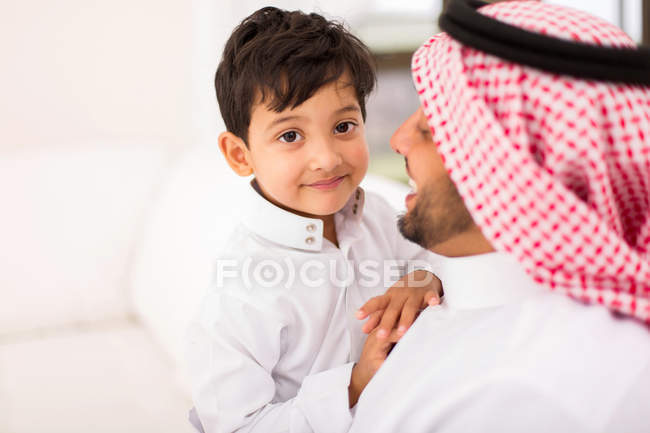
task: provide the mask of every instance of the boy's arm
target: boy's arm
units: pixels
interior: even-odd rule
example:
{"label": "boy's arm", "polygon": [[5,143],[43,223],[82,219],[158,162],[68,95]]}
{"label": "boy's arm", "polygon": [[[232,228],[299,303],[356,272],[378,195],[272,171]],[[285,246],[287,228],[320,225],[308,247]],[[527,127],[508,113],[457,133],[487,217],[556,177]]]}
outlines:
{"label": "boy's arm", "polygon": [[441,282],[437,275],[437,266],[441,258],[428,250],[404,238],[397,227],[397,212],[383,198],[379,197],[377,210],[386,220],[386,235],[392,240],[392,257],[398,262],[404,264],[404,275],[382,295],[373,297],[361,307],[357,313],[357,318],[361,320],[368,318],[362,329],[366,334],[379,326],[378,339],[386,338],[394,328],[398,331],[398,335],[402,336],[415,320],[420,311],[428,306],[439,304],[444,293]]}
{"label": "boy's arm", "polygon": [[270,309],[253,305],[240,297],[221,293],[210,295],[199,319],[189,328],[188,365],[194,403],[199,417],[206,433],[223,432],[264,432],[275,431],[298,432],[346,432],[352,420],[349,408],[348,387],[350,383],[352,363],[347,364],[306,377],[295,397],[283,402],[276,402],[276,384],[273,371],[281,356],[286,343],[286,321],[279,316],[269,314]]}

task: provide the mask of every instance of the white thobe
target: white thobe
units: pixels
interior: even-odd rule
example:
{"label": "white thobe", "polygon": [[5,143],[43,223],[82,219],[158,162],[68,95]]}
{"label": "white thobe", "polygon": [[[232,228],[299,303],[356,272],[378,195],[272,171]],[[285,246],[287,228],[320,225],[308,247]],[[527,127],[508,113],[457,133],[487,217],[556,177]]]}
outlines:
{"label": "white thobe", "polygon": [[425,310],[397,345],[359,398],[351,433],[433,432],[450,433],[483,432],[614,432],[629,433],[650,431],[650,333],[645,325],[630,319],[617,318],[604,307],[595,305],[588,306],[537,285],[512,258],[498,252],[470,257],[443,259],[438,272],[445,289],[445,303]]}

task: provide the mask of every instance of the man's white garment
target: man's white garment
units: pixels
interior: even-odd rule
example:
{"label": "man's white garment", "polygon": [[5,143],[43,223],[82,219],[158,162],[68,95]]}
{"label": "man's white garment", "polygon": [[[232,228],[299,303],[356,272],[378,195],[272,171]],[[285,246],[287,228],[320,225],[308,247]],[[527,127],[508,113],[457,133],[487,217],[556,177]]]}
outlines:
{"label": "man's white garment", "polygon": [[355,433],[432,432],[572,432],[650,432],[650,334],[643,324],[629,319],[616,319],[605,307],[583,305],[562,294],[552,292],[534,283],[514,260],[500,252],[476,256],[442,260],[438,273],[445,286],[445,303],[425,310],[397,345],[361,395],[351,431]]}
{"label": "man's white garment", "polygon": [[[250,432],[346,432],[352,420],[348,400],[348,388],[353,362],[359,359],[365,336],[361,331],[362,322],[355,318],[356,311],[372,296],[380,295],[403,274],[393,260],[432,260],[433,254],[403,239],[397,230],[395,212],[382,198],[359,189],[335,218],[339,248],[323,237],[323,222],[319,219],[305,218],[283,210],[268,202],[251,188],[247,201],[251,204],[240,225],[229,240],[217,264],[216,287],[209,292],[189,333],[188,364],[195,406],[206,433],[241,431]],[[375,277],[359,273],[359,268],[373,269]],[[350,264],[355,272],[355,278],[345,281]],[[422,269],[430,266],[420,263]]]}

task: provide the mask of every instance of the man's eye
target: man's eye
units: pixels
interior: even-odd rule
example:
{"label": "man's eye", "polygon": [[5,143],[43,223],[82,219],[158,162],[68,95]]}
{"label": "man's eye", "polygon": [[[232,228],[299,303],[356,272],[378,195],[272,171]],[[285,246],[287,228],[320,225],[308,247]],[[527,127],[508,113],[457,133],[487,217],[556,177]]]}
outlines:
{"label": "man's eye", "polygon": [[343,122],[339,124],[335,127],[336,134],[337,133],[343,134],[349,132],[354,128],[355,124],[351,122]]}
{"label": "man's eye", "polygon": [[300,138],[302,138],[298,132],[294,131],[288,131],[280,136],[279,140],[288,143],[292,143],[296,141]]}
{"label": "man's eye", "polygon": [[424,138],[428,140],[432,140],[432,136],[431,131],[429,128],[420,128],[420,131]]}

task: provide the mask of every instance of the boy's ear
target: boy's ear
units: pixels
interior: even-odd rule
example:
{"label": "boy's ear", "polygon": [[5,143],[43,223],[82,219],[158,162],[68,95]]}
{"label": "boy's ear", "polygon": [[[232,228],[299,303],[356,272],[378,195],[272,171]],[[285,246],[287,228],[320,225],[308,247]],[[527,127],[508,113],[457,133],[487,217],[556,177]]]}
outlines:
{"label": "boy's ear", "polygon": [[233,133],[229,132],[224,132],[219,135],[218,142],[219,147],[227,162],[235,173],[241,176],[247,176],[253,173],[253,168],[250,163],[249,158],[249,151],[244,141]]}

